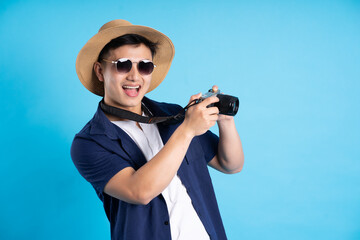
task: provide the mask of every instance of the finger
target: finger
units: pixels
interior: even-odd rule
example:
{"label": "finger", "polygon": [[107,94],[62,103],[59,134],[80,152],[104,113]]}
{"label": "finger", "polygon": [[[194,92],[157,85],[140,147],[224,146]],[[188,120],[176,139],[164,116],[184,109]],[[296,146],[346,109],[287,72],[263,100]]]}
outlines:
{"label": "finger", "polygon": [[216,122],[219,118],[220,117],[216,114],[217,115],[210,115],[208,119],[210,121],[215,121]]}
{"label": "finger", "polygon": [[217,114],[219,114],[219,110],[218,107],[214,107],[216,106],[212,107],[206,109],[206,113],[210,115]]}
{"label": "finger", "polygon": [[197,93],[199,94],[193,95],[191,96],[190,99],[189,103],[196,99],[199,99],[201,97],[202,93]]}
{"label": "finger", "polygon": [[218,91],[218,86],[217,85],[213,85],[212,88],[213,91],[216,92]]}
{"label": "finger", "polygon": [[209,97],[204,100],[201,104],[205,105],[206,106],[207,106],[213,103],[218,102],[219,102],[219,98],[215,97],[217,96],[211,96],[213,97]]}

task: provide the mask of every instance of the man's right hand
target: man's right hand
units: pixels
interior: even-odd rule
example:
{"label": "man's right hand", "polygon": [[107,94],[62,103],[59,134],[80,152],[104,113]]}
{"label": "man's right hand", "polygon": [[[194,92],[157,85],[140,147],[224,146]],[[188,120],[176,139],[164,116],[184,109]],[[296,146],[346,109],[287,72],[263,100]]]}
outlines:
{"label": "man's right hand", "polygon": [[[208,108],[207,106],[220,100],[215,96],[211,97],[207,98],[201,102],[190,107],[186,112],[185,119],[183,123],[186,130],[189,134],[193,137],[204,134],[208,130],[215,125],[218,118],[219,111],[217,107],[212,107]],[[191,96],[189,103],[196,99],[198,99],[201,97],[201,93]]]}

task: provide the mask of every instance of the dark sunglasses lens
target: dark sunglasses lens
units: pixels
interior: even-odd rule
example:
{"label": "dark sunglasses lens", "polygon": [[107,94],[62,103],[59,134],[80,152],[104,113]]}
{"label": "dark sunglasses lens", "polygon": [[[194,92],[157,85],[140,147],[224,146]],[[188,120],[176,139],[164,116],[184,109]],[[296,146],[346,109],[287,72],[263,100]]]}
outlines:
{"label": "dark sunglasses lens", "polygon": [[148,75],[152,73],[154,69],[154,64],[152,62],[148,62],[140,61],[138,64],[138,70],[140,74],[144,75]]}
{"label": "dark sunglasses lens", "polygon": [[118,61],[116,65],[117,69],[118,72],[121,73],[126,73],[130,71],[132,67],[132,62],[129,60],[128,60],[121,62],[122,61]]}

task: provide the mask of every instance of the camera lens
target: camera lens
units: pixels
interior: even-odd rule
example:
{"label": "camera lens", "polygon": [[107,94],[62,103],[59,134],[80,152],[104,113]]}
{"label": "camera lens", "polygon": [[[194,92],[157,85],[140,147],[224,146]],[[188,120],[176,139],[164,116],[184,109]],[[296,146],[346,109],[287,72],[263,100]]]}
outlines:
{"label": "camera lens", "polygon": [[219,98],[219,102],[215,104],[219,109],[219,113],[222,114],[231,116],[235,116],[238,110],[239,106],[239,99],[236,97],[235,97],[228,95],[218,94],[217,97]]}
{"label": "camera lens", "polygon": [[239,101],[237,97],[235,101],[230,103],[230,109],[232,109],[232,114],[233,114],[232,116],[236,115],[236,114],[238,110],[239,105]]}

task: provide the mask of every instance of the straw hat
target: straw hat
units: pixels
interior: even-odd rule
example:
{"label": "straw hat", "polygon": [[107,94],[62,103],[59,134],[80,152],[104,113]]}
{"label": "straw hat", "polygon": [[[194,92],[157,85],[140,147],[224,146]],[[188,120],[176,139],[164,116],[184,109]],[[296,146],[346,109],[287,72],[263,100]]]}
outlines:
{"label": "straw hat", "polygon": [[145,26],[133,25],[129,22],[125,20],[114,20],[105,24],[100,28],[99,32],[90,39],[79,52],[76,61],[76,72],[82,84],[91,92],[100,96],[104,96],[104,83],[99,81],[93,69],[93,65],[97,60],[100,53],[104,46],[113,39],[126,34],[137,34],[142,36],[153,42],[158,43],[158,48],[153,60],[153,61],[156,66],[152,74],[152,80],[148,92],[149,92],[156,88],[164,79],[171,65],[175,52],[173,44],[167,36],[156,30]]}

